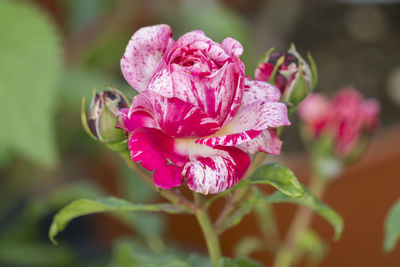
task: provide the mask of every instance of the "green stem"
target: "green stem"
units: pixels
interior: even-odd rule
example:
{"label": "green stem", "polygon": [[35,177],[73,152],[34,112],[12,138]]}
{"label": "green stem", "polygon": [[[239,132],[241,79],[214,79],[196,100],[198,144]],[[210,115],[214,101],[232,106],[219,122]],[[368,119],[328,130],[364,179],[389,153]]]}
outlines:
{"label": "green stem", "polygon": [[[314,213],[309,209],[302,206],[298,208],[286,236],[284,243],[278,251],[276,255],[273,267],[289,267],[293,265],[296,259],[298,252],[298,243],[300,239],[302,234],[308,229],[311,223],[312,219]],[[326,187],[328,180],[324,177],[321,176],[319,172],[314,171],[314,174],[311,179],[309,187],[310,191],[314,193],[317,198],[321,197]]]}
{"label": "green stem", "polygon": [[[220,233],[220,228],[222,225],[224,221],[231,213],[236,207],[235,203],[237,203],[245,196],[249,189],[249,187],[242,187],[234,191],[232,195],[227,202],[224,208],[221,212],[216,221],[215,225],[215,229],[217,233]],[[265,153],[259,153],[261,152],[257,153],[248,169],[247,170],[242,179],[247,179],[256,170],[261,166],[265,159],[266,155]]]}
{"label": "green stem", "polygon": [[198,208],[196,205],[181,195],[171,190],[161,190],[155,187],[152,176],[142,168],[135,162],[133,162],[129,154],[130,153],[119,153],[124,160],[130,169],[135,173],[150,186],[153,190],[157,191],[160,195],[174,204],[182,206],[190,213],[195,213]]}
{"label": "green stem", "polygon": [[[202,230],[207,246],[208,251],[211,261],[213,265],[216,264],[221,257],[221,253],[220,244],[218,237],[215,232],[211,221],[209,216],[207,210],[203,208],[197,210],[196,215],[196,217]],[[197,205],[201,204],[200,203],[200,196],[196,196],[199,194],[195,193],[194,192],[194,197]]]}

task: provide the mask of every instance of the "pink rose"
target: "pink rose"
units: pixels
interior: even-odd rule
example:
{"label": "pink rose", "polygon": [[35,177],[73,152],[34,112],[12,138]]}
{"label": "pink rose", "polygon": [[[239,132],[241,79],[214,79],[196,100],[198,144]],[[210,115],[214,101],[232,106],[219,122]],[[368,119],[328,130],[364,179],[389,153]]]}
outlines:
{"label": "pink rose", "polygon": [[331,135],[334,139],[334,151],[337,156],[343,157],[349,155],[356,147],[360,142],[361,138],[373,130],[378,122],[379,108],[379,103],[373,99],[364,100],[361,94],[353,88],[345,88],[341,90],[330,100],[319,94],[314,93],[307,97],[299,106],[298,113],[304,124],[308,135],[315,139],[322,135]]}
{"label": "pink rose", "polygon": [[220,44],[211,40],[201,31],[192,31],[182,36],[175,42],[172,38],[172,31],[168,25],[157,25],[139,29],[132,37],[121,60],[122,73],[129,84],[140,93],[134,97],[130,110],[124,109],[120,113],[129,137],[129,148],[133,160],[140,163],[146,169],[154,172],[153,176],[155,185],[160,188],[167,189],[181,185],[185,180],[192,191],[204,193],[218,193],[235,185],[243,176],[250,163],[250,158],[246,152],[263,151],[272,154],[280,153],[281,141],[275,136],[275,128],[289,124],[286,106],[279,102],[280,94],[278,89],[265,82],[251,80],[244,75],[244,65],[240,59],[243,49],[239,42],[231,38],[227,38]]}

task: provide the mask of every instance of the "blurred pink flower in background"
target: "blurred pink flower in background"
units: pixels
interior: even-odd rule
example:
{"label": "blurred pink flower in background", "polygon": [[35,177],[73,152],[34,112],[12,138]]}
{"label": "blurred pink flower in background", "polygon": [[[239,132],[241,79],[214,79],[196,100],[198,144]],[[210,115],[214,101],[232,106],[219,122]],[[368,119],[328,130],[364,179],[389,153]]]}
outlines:
{"label": "blurred pink flower in background", "polygon": [[239,42],[231,38],[227,38],[220,44],[213,41],[201,31],[193,31],[185,34],[175,42],[172,38],[172,31],[168,25],[157,25],[139,29],[132,37],[121,60],[122,73],[129,84],[140,93],[134,97],[130,110],[124,108],[121,112],[125,130],[128,134],[130,151],[133,160],[140,163],[146,169],[154,172],[153,177],[155,185],[160,188],[167,189],[178,186],[186,181],[191,190],[205,194],[221,192],[233,186],[242,178],[250,163],[250,158],[246,152],[251,153],[261,151],[271,154],[280,154],[281,142],[275,134],[276,128],[289,124],[286,105],[279,102],[280,96],[279,90],[266,82],[252,80],[244,75],[244,65],[239,58],[243,52],[243,47]]}
{"label": "blurred pink flower in background", "polygon": [[353,88],[344,88],[336,93],[336,95],[330,100],[320,94],[314,93],[308,96],[299,106],[298,113],[304,124],[306,133],[311,139],[317,139],[324,134],[334,138],[334,152],[337,156],[344,157],[349,155],[358,145],[363,137],[367,136],[370,132],[374,130],[378,122],[378,117],[380,109],[379,103],[374,99],[364,99],[362,95]]}

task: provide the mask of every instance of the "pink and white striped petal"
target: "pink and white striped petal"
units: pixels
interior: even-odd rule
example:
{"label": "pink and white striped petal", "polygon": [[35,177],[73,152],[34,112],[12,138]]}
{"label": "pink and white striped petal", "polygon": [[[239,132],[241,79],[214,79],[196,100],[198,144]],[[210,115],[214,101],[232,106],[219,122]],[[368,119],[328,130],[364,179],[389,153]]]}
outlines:
{"label": "pink and white striped petal", "polygon": [[225,122],[228,114],[235,114],[239,107],[243,92],[243,72],[234,64],[227,62],[222,68],[212,74],[212,76],[194,76],[185,72],[181,66],[176,65],[172,65],[172,77],[174,92],[174,96],[179,98],[200,108],[210,116],[221,124]]}
{"label": "pink and white striped petal", "polygon": [[184,47],[191,44],[195,42],[204,42],[210,44],[214,44],[214,41],[207,37],[203,31],[199,30],[195,30],[185,34],[178,38],[174,47],[181,48],[179,47]]}
{"label": "pink and white striped petal", "polygon": [[185,164],[189,159],[187,156],[177,153],[175,149],[175,143],[174,139],[166,135],[159,130],[152,128],[137,128],[132,134],[129,140],[129,148],[132,160],[141,164],[146,169],[150,171],[155,171],[154,176],[154,181],[157,187],[167,189],[180,185],[183,181],[181,173]]}
{"label": "pink and white striped petal", "polygon": [[158,94],[148,91],[146,93],[147,96],[153,104],[153,113],[157,119],[159,125],[163,132],[172,137],[195,137],[211,135],[217,132],[220,128],[220,124],[199,108],[189,103],[187,103],[176,97],[170,98],[164,97]]}
{"label": "pink and white striped petal", "polygon": [[156,93],[165,97],[174,97],[174,91],[173,86],[172,75],[170,69],[164,60],[161,60],[153,76],[150,78],[147,90]]}
{"label": "pink and white striped petal", "polygon": [[238,145],[251,140],[259,135],[261,131],[270,128],[277,128],[277,127],[290,125],[288,118],[287,107],[283,103],[277,102],[254,102],[254,103],[240,108],[235,117],[231,122],[221,128],[221,130],[214,135],[210,137],[203,138],[196,140],[196,143],[212,146],[222,145],[227,146]]}
{"label": "pink and white striped petal", "polygon": [[195,141],[197,144],[201,144],[206,145],[212,147],[219,146],[233,146],[247,142],[253,139],[258,136],[261,132],[262,131],[254,130],[249,130],[243,132],[231,134],[210,137],[199,139]]}
{"label": "pink and white striped petal", "polygon": [[230,127],[230,129],[237,130],[241,129],[244,130],[263,130],[267,128],[276,128],[282,126],[289,126],[290,122],[288,119],[288,113],[286,105],[282,103],[278,102],[256,102],[249,105],[241,107],[235,117],[228,126]]}
{"label": "pink and white striped petal", "polygon": [[279,89],[272,85],[264,81],[252,80],[247,77],[245,78],[243,96],[242,101],[242,105],[245,106],[249,105],[255,102],[263,101],[272,102],[279,102],[281,95]]}
{"label": "pink and white striped petal", "polygon": [[247,142],[246,142],[236,145],[236,147],[248,153],[253,154],[257,152],[263,152],[267,153],[271,155],[276,155],[280,154],[281,147],[282,145],[282,141],[276,136],[275,129],[267,129],[262,131],[260,135],[259,135],[255,138]]}
{"label": "pink and white striped petal", "polygon": [[239,57],[243,54],[243,46],[236,40],[232,38],[228,37],[223,40],[221,44],[222,47],[230,56]]}
{"label": "pink and white striped petal", "polygon": [[135,32],[127,46],[124,55],[121,60],[121,69],[124,77],[131,86],[140,92],[146,90],[149,80],[154,73],[163,55],[173,46],[174,42],[172,38],[172,31],[168,25],[162,24],[164,25],[156,25],[142,28]]}
{"label": "pink and white striped petal", "polygon": [[127,109],[123,109],[121,111],[120,109],[120,114],[121,121],[118,122],[116,127],[119,128],[123,129],[126,133],[132,133],[135,129],[145,127],[154,128],[158,128],[158,126],[152,115],[144,111],[137,111],[129,115],[129,110]]}
{"label": "pink and white striped petal", "polygon": [[197,159],[187,163],[184,168],[183,174],[187,179],[187,184],[191,190],[204,194],[216,194],[228,189],[238,183],[243,176],[250,164],[250,157],[244,152],[239,149],[232,147],[218,147],[215,149],[224,151],[225,155],[218,155],[210,157],[198,157]]}

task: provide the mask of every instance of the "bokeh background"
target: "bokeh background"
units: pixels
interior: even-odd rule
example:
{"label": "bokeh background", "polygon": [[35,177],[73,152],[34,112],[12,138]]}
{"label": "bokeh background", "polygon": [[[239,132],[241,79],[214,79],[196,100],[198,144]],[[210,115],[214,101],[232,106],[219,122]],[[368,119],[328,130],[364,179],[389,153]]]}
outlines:
{"label": "bokeh background", "polygon": [[[311,52],[318,66],[319,80],[317,91],[330,94],[345,86],[354,86],[367,96],[379,99],[382,109],[380,126],[365,155],[332,184],[323,199],[344,217],[345,228],[342,240],[332,242],[332,229],[320,218],[315,218],[313,228],[323,237],[325,249],[321,266],[400,266],[400,246],[387,256],[382,251],[384,218],[389,208],[400,195],[400,1],[378,0],[206,0],[200,1],[186,0],[52,0],[12,1],[0,0],[0,266],[129,266],[136,258],[149,257],[155,252],[160,260],[172,257],[185,258],[203,267],[205,248],[196,220],[188,216],[167,217],[156,214],[136,214],[126,218],[96,215],[75,219],[58,238],[60,245],[54,246],[48,241],[47,232],[53,216],[64,205],[77,198],[114,195],[138,202],[156,201],[157,197],[127,169],[117,155],[91,139],[84,133],[80,121],[81,98],[91,99],[93,86],[102,91],[111,85],[119,88],[132,97],[133,91],[123,79],[119,66],[119,61],[131,36],[139,27],[161,23],[171,24],[175,38],[190,30],[201,29],[214,40],[221,41],[229,35],[243,43],[245,51],[243,56],[247,75],[252,76],[259,59],[268,48],[285,49],[293,42],[301,54]],[[293,168],[298,178],[306,184],[309,172],[306,153],[299,138],[296,119],[293,126],[284,133],[284,150],[281,157],[275,158]],[[233,228],[222,236],[224,254],[231,257],[237,250],[237,242],[246,236],[261,234],[250,215],[241,225]],[[281,204],[275,207],[280,232],[283,236],[294,213],[294,206]],[[267,265],[272,262],[272,253],[259,252],[251,255]],[[212,214],[218,213],[218,206]]]}

